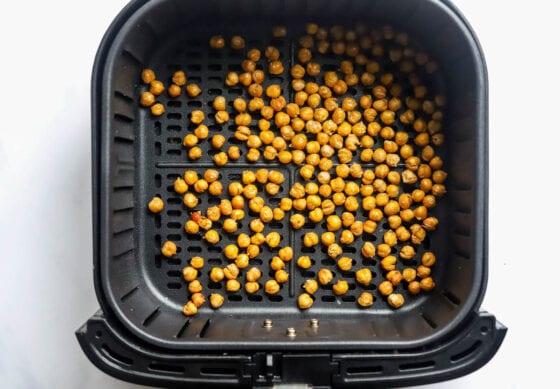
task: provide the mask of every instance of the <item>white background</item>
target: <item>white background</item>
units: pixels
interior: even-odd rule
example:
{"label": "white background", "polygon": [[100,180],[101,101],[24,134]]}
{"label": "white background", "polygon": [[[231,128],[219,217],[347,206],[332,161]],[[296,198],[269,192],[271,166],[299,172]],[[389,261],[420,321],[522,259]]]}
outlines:
{"label": "white background", "polygon": [[[9,1],[9,7],[3,7],[0,30],[0,225],[0,388],[133,388],[137,387],[116,380],[97,370],[83,355],[73,333],[98,307],[92,284],[90,144],[90,74],[95,52],[106,28],[127,1],[121,0],[84,1],[53,0],[37,2]],[[483,306],[510,328],[505,341],[495,358],[480,370],[466,377],[428,387],[433,388],[503,388],[550,387],[557,380],[555,357],[560,346],[557,327],[559,322],[551,313],[557,310],[559,251],[559,157],[560,67],[558,43],[560,28],[552,1],[518,1],[456,0],[457,4],[474,27],[485,51],[490,82],[490,276]]]}

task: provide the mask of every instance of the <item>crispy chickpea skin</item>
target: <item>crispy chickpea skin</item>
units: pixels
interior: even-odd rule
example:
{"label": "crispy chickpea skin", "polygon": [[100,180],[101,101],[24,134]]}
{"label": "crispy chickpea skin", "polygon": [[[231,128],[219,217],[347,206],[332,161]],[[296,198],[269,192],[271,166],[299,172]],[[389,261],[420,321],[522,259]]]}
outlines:
{"label": "crispy chickpea skin", "polygon": [[359,270],[356,273],[355,278],[356,276],[356,281],[361,284],[366,286],[370,284],[373,277],[372,274],[371,270],[367,268],[363,268]]}
{"label": "crispy chickpea skin", "polygon": [[332,271],[328,269],[322,268],[324,269],[320,269],[317,275],[318,282],[322,285],[326,285],[330,283],[333,279],[334,277]]}
{"label": "crispy chickpea skin", "polygon": [[198,309],[196,305],[192,301],[188,301],[183,308],[183,310],[182,311],[185,316],[191,316],[196,315],[196,314],[198,311]]}
{"label": "crispy chickpea skin", "polygon": [[335,295],[341,295],[345,294],[348,290],[349,289],[348,282],[344,280],[338,280],[333,286],[332,288]]}
{"label": "crispy chickpea skin", "polygon": [[360,306],[366,308],[372,305],[373,305],[374,299],[373,295],[371,293],[367,292],[362,292],[360,296],[358,297],[357,301]]}
{"label": "crispy chickpea skin", "polygon": [[387,297],[387,301],[389,305],[393,308],[397,309],[401,307],[404,303],[404,297],[402,294],[396,293],[392,293]]}

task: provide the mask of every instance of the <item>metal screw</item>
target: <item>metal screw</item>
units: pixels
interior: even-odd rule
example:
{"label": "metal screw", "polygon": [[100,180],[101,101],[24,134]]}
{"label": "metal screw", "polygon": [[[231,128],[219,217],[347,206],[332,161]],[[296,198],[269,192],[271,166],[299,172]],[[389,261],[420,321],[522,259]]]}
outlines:
{"label": "metal screw", "polygon": [[289,327],[288,329],[287,327],[287,336],[291,337],[295,337],[296,335],[296,331],[293,327]]}
{"label": "metal screw", "polygon": [[273,325],[272,320],[268,319],[265,319],[263,322],[263,327],[266,328],[272,328]]}
{"label": "metal screw", "polygon": [[319,324],[319,320],[315,318],[311,318],[313,319],[310,319],[310,326],[313,328],[318,328]]}

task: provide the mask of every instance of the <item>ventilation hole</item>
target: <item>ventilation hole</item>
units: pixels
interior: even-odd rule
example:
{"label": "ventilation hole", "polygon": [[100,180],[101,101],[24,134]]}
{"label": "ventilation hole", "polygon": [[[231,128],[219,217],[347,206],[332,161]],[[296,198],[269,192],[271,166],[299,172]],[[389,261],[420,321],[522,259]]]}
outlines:
{"label": "ventilation hole", "polygon": [[237,295],[233,294],[235,295],[228,295],[228,300],[231,301],[242,301],[242,297],[241,295]]}
{"label": "ventilation hole", "polygon": [[150,325],[160,313],[160,309],[158,306],[151,314],[146,317],[142,323],[143,326],[146,327]]}
{"label": "ventilation hole", "polygon": [[435,366],[435,362],[433,361],[425,361],[423,362],[418,362],[402,364],[399,366],[399,370],[403,371],[418,370],[433,368]]}
{"label": "ventilation hole", "polygon": [[[161,183],[162,183],[161,179],[161,175],[160,174],[156,174],[154,178],[154,180],[156,188],[161,188]],[[161,143],[160,145],[160,153],[161,151]],[[169,210],[168,213],[169,215]]]}
{"label": "ventilation hole", "polygon": [[190,321],[188,318],[183,325],[181,327],[175,336],[176,338],[180,338],[186,330],[188,327],[190,323]]}
{"label": "ventilation hole", "polygon": [[202,248],[197,246],[189,246],[187,249],[187,251],[192,253],[193,252],[199,253],[202,252]]}
{"label": "ventilation hole", "polygon": [[337,71],[338,69],[338,65],[334,64],[323,64],[321,67],[323,71]]}
{"label": "ventilation hole", "polygon": [[208,204],[211,205],[216,205],[220,204],[221,200],[220,198],[214,197],[210,197],[208,200]]}
{"label": "ventilation hole", "polygon": [[448,299],[453,305],[458,306],[461,302],[462,301],[451,292],[447,290],[446,290],[442,292],[442,295]]}
{"label": "ventilation hole", "polygon": [[222,90],[220,89],[214,88],[212,88],[208,90],[208,95],[220,95],[222,94]]}
{"label": "ventilation hole", "polygon": [[208,153],[210,156],[214,156],[219,153],[223,151],[221,150],[209,150]]}
{"label": "ventilation hole", "polygon": [[280,295],[272,295],[268,296],[269,300],[275,302],[279,302],[283,300],[283,297]]}
{"label": "ventilation hole", "polygon": [[205,323],[199,334],[199,337],[202,338],[205,336],[207,331],[210,326],[211,322],[209,318]]}
{"label": "ventilation hole", "polygon": [[243,90],[239,88],[232,88],[228,90],[228,93],[231,95],[237,95],[241,96],[243,94]]}
{"label": "ventilation hole", "polygon": [[[242,69],[241,65],[237,64],[229,64],[228,66],[228,70],[231,71],[241,72],[242,70]],[[220,69],[217,70],[221,70],[221,67]]]}
{"label": "ventilation hole", "polygon": [[170,155],[177,155],[177,156],[181,155],[181,150],[175,149],[169,149],[171,150],[167,150],[167,154]]}
{"label": "ventilation hole", "polygon": [[211,282],[208,284],[208,288],[210,289],[214,289],[214,290],[218,289],[222,289],[222,285],[221,283],[217,283]]}
{"label": "ventilation hole", "polygon": [[351,96],[355,96],[357,94],[357,90],[354,88],[348,88],[348,94],[353,95]]}
{"label": "ventilation hole", "polygon": [[355,296],[342,296],[341,299],[344,302],[355,302],[356,300]]}
{"label": "ventilation hole", "polygon": [[218,246],[212,246],[207,248],[209,252],[220,253],[222,252],[222,248]]}
{"label": "ventilation hole", "polygon": [[122,303],[123,302],[125,301],[134,294],[139,288],[140,287],[136,286],[135,287],[131,289],[131,290],[127,292],[123,295],[122,295],[120,299]]}
{"label": "ventilation hole", "polygon": [[166,261],[169,265],[181,265],[181,259],[179,258],[167,258]]}
{"label": "ventilation hole", "polygon": [[161,268],[162,264],[162,259],[160,255],[156,255],[158,256],[155,256],[155,267],[157,268]]}
{"label": "ventilation hole", "polygon": [[182,227],[181,223],[177,222],[169,222],[168,224],[167,222],[167,227],[171,229],[180,229]]}
{"label": "ventilation hole", "polygon": [[237,173],[231,173],[229,174],[228,175],[228,179],[231,180],[241,180],[241,174]]}
{"label": "ventilation hole", "polygon": [[322,296],[321,299],[324,302],[333,302],[335,301],[335,297],[331,295],[324,295],[326,296]]}
{"label": "ventilation hole", "polygon": [[162,135],[161,134],[161,123],[162,122],[156,121],[154,125],[155,129],[155,134],[158,136]]}
{"label": "ventilation hole", "polygon": [[259,295],[251,295],[253,294],[249,295],[248,294],[247,299],[250,301],[255,302],[259,302],[263,300],[263,297]]}
{"label": "ventilation hole", "polygon": [[192,235],[192,234],[188,236],[188,239],[191,241],[200,241],[202,240],[202,236],[200,235]]}
{"label": "ventilation hole", "polygon": [[483,326],[480,330],[482,335],[486,335],[487,334],[489,329],[487,328],[489,327]]}
{"label": "ventilation hole", "polygon": [[379,374],[383,372],[383,366],[358,366],[354,367],[348,367],[345,372],[349,375],[354,375],[375,374]]}
{"label": "ventilation hole", "polygon": [[191,65],[187,65],[187,70],[192,71],[200,71],[202,67],[200,66],[202,65],[193,64],[189,64]]}
{"label": "ventilation hole", "polygon": [[312,247],[302,247],[301,250],[302,253],[315,253],[316,251],[316,249]]}
{"label": "ventilation hole", "polygon": [[177,217],[181,216],[182,214],[182,212],[178,210],[168,210],[167,213],[168,216]]}
{"label": "ventilation hole", "polygon": [[95,337],[98,338],[98,339],[102,337],[102,332],[101,330],[97,330],[95,333]]}
{"label": "ventilation hole", "polygon": [[284,78],[283,77],[273,76],[274,77],[269,77],[270,82],[274,84],[282,84],[284,80]]}
{"label": "ventilation hole", "polygon": [[214,264],[218,265],[221,264],[221,259],[219,258],[209,258],[208,260],[208,264]]}
{"label": "ventilation hole", "polygon": [[113,115],[115,120],[127,123],[132,123],[134,120],[135,119],[126,115],[117,113],[117,114]]}
{"label": "ventilation hole", "polygon": [[208,81],[213,82],[221,82],[222,80],[222,78],[220,77],[208,77]]}
{"label": "ventilation hole", "polygon": [[180,198],[169,198],[168,200],[167,198],[167,203],[170,204],[177,205],[182,203],[182,199]]}
{"label": "ventilation hole", "polygon": [[175,234],[168,234],[167,236],[167,240],[176,241],[180,241],[181,239],[181,235]]}
{"label": "ventilation hole", "polygon": [[209,70],[214,71],[221,71],[222,69],[222,65],[220,64],[209,64],[208,67]]}
{"label": "ventilation hole", "polygon": [[478,340],[474,343],[470,346],[470,347],[463,351],[454,355],[450,358],[451,362],[457,362],[470,356],[471,355],[481,346],[482,342]]}
{"label": "ventilation hole", "polygon": [[167,139],[167,143],[170,144],[182,144],[182,139],[177,137],[168,137]]}
{"label": "ventilation hole", "polygon": [[179,120],[183,117],[182,116],[180,113],[168,113],[167,116],[168,119],[172,119]]}
{"label": "ventilation hole", "polygon": [[175,131],[180,132],[181,130],[181,126],[177,125],[170,125],[166,127],[168,131]]}
{"label": "ventilation hole", "polygon": [[167,373],[171,373],[180,374],[185,372],[185,370],[183,366],[165,364],[157,363],[153,362],[148,365],[148,369],[154,371]]}
{"label": "ventilation hole", "polygon": [[159,215],[155,215],[154,220],[156,228],[161,228],[161,215],[157,214]]}
{"label": "ventilation hole", "polygon": [[122,365],[131,366],[133,361],[131,358],[125,356],[118,353],[111,349],[106,345],[104,345],[106,344],[102,345],[101,350],[105,355],[115,362]]}
{"label": "ventilation hole", "polygon": [[176,289],[181,289],[182,285],[181,283],[167,283],[167,288],[169,289],[173,289],[178,290]]}
{"label": "ventilation hole", "polygon": [[426,237],[422,243],[422,247],[426,250],[429,250],[431,246],[431,240],[429,236],[426,236]]}
{"label": "ventilation hole", "polygon": [[283,229],[283,224],[277,221],[275,221],[270,223],[269,222],[269,227],[273,229]]}
{"label": "ventilation hole", "polygon": [[187,106],[192,107],[202,107],[202,102],[193,100],[194,101],[189,101],[187,102]]}
{"label": "ventilation hole", "polygon": [[175,100],[171,100],[167,102],[167,106],[170,107],[180,108],[182,105],[183,104],[179,101]]}
{"label": "ventilation hole", "polygon": [[[184,54],[188,57],[192,57],[197,58],[201,56],[201,53],[197,51],[189,51]],[[189,81],[192,81],[190,77],[189,76]]]}
{"label": "ventilation hole", "polygon": [[193,77],[189,76],[188,79],[191,82],[195,83],[199,83],[203,80],[202,79],[201,77]]}
{"label": "ventilation hole", "polygon": [[313,271],[306,270],[301,272],[302,277],[308,278],[312,278],[315,277],[315,272]]}
{"label": "ventilation hole", "polygon": [[167,270],[167,275],[170,277],[182,277],[182,272],[178,270],[169,270],[168,272]]}
{"label": "ventilation hole", "polygon": [[237,375],[237,370],[232,368],[216,367],[202,367],[200,370],[200,375],[203,376],[209,376],[230,377],[236,377]]}
{"label": "ventilation hole", "polygon": [[[342,277],[347,278],[354,278],[355,276],[355,272],[353,271],[348,271],[344,272],[341,272]],[[373,274],[372,272],[372,276],[373,278]]]}
{"label": "ventilation hole", "polygon": [[343,248],[343,252],[346,253],[356,253],[357,251],[358,250],[354,247],[348,246],[344,247]]}
{"label": "ventilation hole", "polygon": [[335,265],[335,261],[333,259],[329,258],[326,258],[321,260],[321,264],[325,266],[331,266]]}

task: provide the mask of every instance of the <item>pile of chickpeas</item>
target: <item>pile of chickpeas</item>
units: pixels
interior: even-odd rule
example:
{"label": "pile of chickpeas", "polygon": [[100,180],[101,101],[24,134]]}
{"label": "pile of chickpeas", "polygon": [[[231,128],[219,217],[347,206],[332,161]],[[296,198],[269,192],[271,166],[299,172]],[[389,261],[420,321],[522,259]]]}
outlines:
{"label": "pile of chickpeas", "polygon": [[[369,290],[376,271],[385,278],[377,286],[378,294],[395,310],[404,304],[406,298],[396,287],[411,295],[433,291],[435,284],[430,273],[437,260],[434,252],[417,253],[428,234],[437,229],[438,220],[431,212],[446,191],[443,159],[437,152],[445,140],[441,128],[444,97],[431,93],[421,75],[436,72],[437,66],[426,54],[411,47],[407,34],[394,31],[390,26],[374,31],[360,24],[351,29],[337,26],[327,29],[312,23],[306,25],[295,54],[296,63],[290,68],[281,59],[281,52],[274,46],[247,49],[242,36],[231,37],[229,46],[246,54],[241,64],[242,72],[231,71],[224,75],[224,86],[246,88],[248,98],[238,97],[232,100],[233,112],[228,112],[228,100],[218,95],[211,103],[214,113],[213,122],[225,126],[233,123],[237,126],[233,135],[241,145],[228,144],[223,133],[210,134],[204,111],[192,110],[188,120],[197,127],[184,136],[183,143],[189,161],[195,161],[202,157],[201,142],[207,142],[214,149],[213,162],[218,168],[241,158],[253,163],[269,161],[297,167],[298,178],[289,188],[289,194],[273,207],[266,200],[279,194],[287,179],[280,170],[265,168],[245,169],[240,179],[224,187],[217,169],[188,170],[174,181],[174,190],[191,214],[184,227],[186,235],[200,234],[211,245],[218,244],[226,233],[235,242],[224,246],[223,255],[230,263],[225,267],[205,268],[205,258],[196,255],[182,271],[191,297],[182,310],[186,316],[194,315],[205,300],[204,285],[197,279],[201,271],[206,270],[212,283],[224,282],[227,293],[237,293],[243,288],[247,294],[255,294],[263,286],[267,295],[278,294],[289,279],[288,264],[292,259],[300,270],[310,269],[314,262],[308,255],[297,255],[277,231],[268,231],[270,222],[288,220],[292,229],[298,230],[311,223],[316,228],[303,234],[303,247],[325,247],[327,256],[337,264],[331,268],[322,267],[314,278],[304,280],[296,303],[301,310],[312,308],[318,288],[330,289],[335,296],[342,296],[349,291],[349,283],[341,277],[334,282],[337,272],[354,272],[357,288],[364,288],[356,303],[363,308],[372,307],[376,298]],[[141,93],[140,104],[157,117],[165,112],[165,106],[157,100],[167,89],[151,69],[145,69],[140,76],[149,89]],[[180,69],[173,74],[166,92],[169,98],[176,99],[184,92],[193,100],[203,92],[199,85],[188,82],[188,75]],[[266,247],[276,254],[267,265],[271,273],[251,264]],[[205,209],[198,209],[200,195],[220,198],[219,204]],[[340,59],[338,69],[323,71],[320,62],[325,56]],[[290,77],[291,91],[267,80],[267,75]],[[224,36],[212,36],[209,43],[211,50],[222,50],[227,45]],[[176,243],[167,240],[160,249],[164,257],[177,255]],[[161,212],[165,206],[162,198],[154,197],[147,206],[152,213]],[[224,295],[213,293],[208,296],[210,307],[217,309],[224,304]],[[352,258],[344,254],[348,245],[358,245],[362,250]],[[286,27],[275,27],[271,34],[280,40],[287,35]],[[381,225],[388,225],[378,245],[370,238],[381,231]],[[239,231],[240,222],[247,219],[248,230]],[[364,260],[361,267],[356,265],[358,254]],[[263,279],[263,274],[275,274],[271,279]],[[248,211],[259,215],[251,219]]]}

